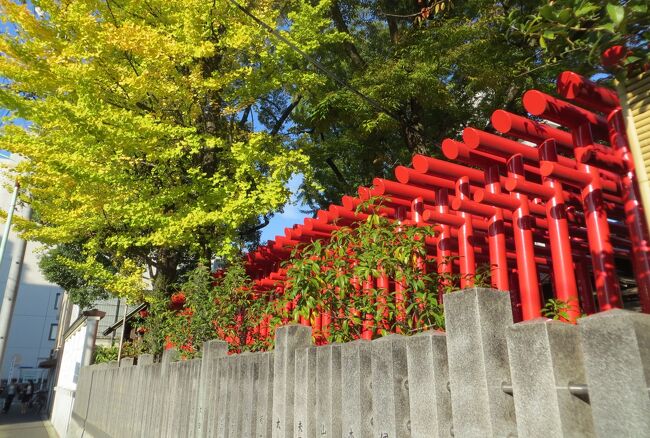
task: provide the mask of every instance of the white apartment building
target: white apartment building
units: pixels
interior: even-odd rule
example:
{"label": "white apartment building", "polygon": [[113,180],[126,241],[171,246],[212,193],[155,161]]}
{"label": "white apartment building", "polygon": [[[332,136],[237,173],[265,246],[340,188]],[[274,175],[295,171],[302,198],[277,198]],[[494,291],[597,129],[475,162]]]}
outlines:
{"label": "white apartment building", "polygon": [[[39,368],[38,364],[49,359],[58,331],[58,313],[63,291],[57,286],[47,282],[41,274],[38,265],[39,243],[28,242],[23,262],[23,268],[5,353],[3,362],[0,366],[0,379],[5,380],[9,377],[38,380],[47,376],[48,370]],[[17,262],[16,245],[18,240],[16,233],[11,232],[0,269],[0,301],[4,295],[10,264]],[[0,190],[0,208],[6,213],[10,206],[12,193],[2,186]],[[10,157],[0,155],[0,164],[10,165],[14,160]],[[22,209],[19,205],[14,214],[20,217]],[[12,183],[2,177],[2,184]],[[0,234],[4,224],[3,222],[0,226]]]}

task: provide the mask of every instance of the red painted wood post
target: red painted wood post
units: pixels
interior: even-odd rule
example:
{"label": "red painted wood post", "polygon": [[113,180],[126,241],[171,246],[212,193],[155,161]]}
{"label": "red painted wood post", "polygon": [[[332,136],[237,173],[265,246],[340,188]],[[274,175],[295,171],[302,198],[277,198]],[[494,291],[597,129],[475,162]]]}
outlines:
{"label": "red painted wood post", "polygon": [[[568,305],[568,311],[569,321],[574,322],[580,315],[577,284],[573,268],[574,266],[570,241],[569,228],[562,184],[550,176],[544,176],[542,185],[551,191],[551,196],[545,197],[546,203],[547,218],[549,227],[549,237],[551,249],[551,257],[553,261],[553,277],[557,299],[565,301]],[[545,161],[557,161],[556,141],[551,139],[540,144],[540,158]]]}
{"label": "red painted wood post", "polygon": [[[362,319],[363,317],[358,309],[354,307],[350,309],[350,321],[349,323],[350,327],[355,327],[356,323],[355,324],[354,319],[360,320],[362,322],[358,323],[361,327],[361,335],[358,337],[362,337],[363,331],[363,323]],[[356,296],[354,297],[357,298],[363,293],[360,279],[355,275],[353,275],[350,281],[353,291],[352,293]],[[353,259],[350,264],[353,270],[356,265],[357,265],[358,261]]]}
{"label": "red painted wood post", "polygon": [[[367,313],[363,315],[364,318],[362,322],[362,331],[361,338],[366,340],[370,340],[373,338],[374,330],[374,315],[371,313]],[[372,296],[372,289],[374,285],[374,281],[370,276],[367,279],[363,281],[362,289],[362,293],[368,296]],[[374,305],[374,301],[369,298],[371,301],[372,305]]]}
{"label": "red painted wood post", "polygon": [[[514,210],[512,222],[516,248],[519,273],[519,286],[521,290],[522,311],[524,320],[536,318],[541,316],[541,304],[538,275],[534,257],[534,244],[532,230],[532,218],[530,214],[528,196],[519,192],[515,192],[510,195],[519,202],[519,206]],[[508,160],[508,177],[516,179],[523,179],[523,157],[517,153]]]}
{"label": "red painted wood post", "polygon": [[592,290],[591,277],[589,273],[587,258],[583,255],[576,259],[575,266],[575,272],[577,283],[580,303],[582,312],[588,315],[596,313],[596,308]]}
{"label": "red painted wood post", "polygon": [[390,286],[389,279],[382,267],[378,264],[378,268],[380,275],[376,280],[377,294],[377,300],[376,304],[378,313],[383,314],[382,321],[377,325],[376,334],[381,335],[382,330],[390,330],[389,312],[387,304],[389,295]]}
{"label": "red painted wood post", "polygon": [[617,108],[609,114],[608,119],[610,130],[610,142],[612,146],[619,154],[626,168],[621,180],[625,214],[625,222],[628,227],[633,261],[633,265],[642,311],[650,314],[650,239],[641,204],[638,186],[636,179],[634,164],[627,140],[621,109]]}
{"label": "red painted wood post", "polygon": [[[473,238],[472,215],[461,211],[459,215],[465,222],[458,229],[459,258],[460,266],[460,285],[461,289],[474,286],[474,278],[476,270],[473,242]],[[469,177],[460,177],[456,183],[456,198],[461,200],[470,200]]]}
{"label": "red painted wood post", "polygon": [[[451,260],[452,253],[451,249],[452,243],[451,228],[448,224],[440,223],[440,232],[438,238],[436,252],[436,257],[437,273],[443,279],[440,283],[438,296],[441,303],[445,289],[451,286],[449,283],[453,270],[453,264]],[[442,215],[449,213],[448,189],[442,188],[437,191],[437,200],[436,204],[437,212]]]}
{"label": "red painted wood post", "polygon": [[519,286],[519,275],[517,269],[511,269],[509,273],[510,293],[511,305],[513,313],[513,322],[517,323],[523,321],[523,315],[521,299],[521,292]]}
{"label": "red painted wood post", "polygon": [[[509,273],[506,253],[505,232],[505,226],[502,208],[494,208],[494,214],[488,218],[488,240],[491,262],[491,283],[493,287],[499,290],[506,291],[510,291],[509,280]],[[486,179],[485,189],[490,193],[495,194],[501,193],[501,188],[499,170],[498,166],[491,166],[485,171]]]}
{"label": "red painted wood post", "polygon": [[[577,157],[576,171],[587,176],[587,182],[581,189],[586,224],[600,310],[603,311],[622,306],[619,283],[616,276],[612,245],[609,236],[610,232],[605,206],[603,200],[602,187],[599,169],[593,166],[581,163],[580,157]],[[594,143],[594,136],[607,139],[608,135],[608,129],[605,121],[600,117],[583,109],[546,95],[536,90],[530,90],[524,96],[524,106],[529,113],[543,117],[571,128],[574,146],[578,148],[590,146]]]}

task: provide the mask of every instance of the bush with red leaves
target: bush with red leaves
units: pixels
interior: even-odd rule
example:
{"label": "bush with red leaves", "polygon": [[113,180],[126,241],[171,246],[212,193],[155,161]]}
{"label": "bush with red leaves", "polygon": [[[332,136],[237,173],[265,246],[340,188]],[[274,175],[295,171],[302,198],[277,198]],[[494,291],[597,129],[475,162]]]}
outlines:
{"label": "bush with red leaves", "polygon": [[170,307],[174,310],[178,310],[182,308],[185,304],[186,302],[186,297],[183,291],[172,294],[170,300]]}

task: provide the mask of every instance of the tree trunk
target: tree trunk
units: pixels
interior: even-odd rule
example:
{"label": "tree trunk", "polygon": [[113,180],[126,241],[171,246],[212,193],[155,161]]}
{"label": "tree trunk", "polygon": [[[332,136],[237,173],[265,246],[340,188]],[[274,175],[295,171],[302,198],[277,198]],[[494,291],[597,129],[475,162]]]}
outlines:
{"label": "tree trunk", "polygon": [[414,97],[409,100],[407,113],[402,124],[402,134],[409,151],[422,154],[427,152],[426,142],[422,120],[422,108],[417,99]]}
{"label": "tree trunk", "polygon": [[178,268],[179,256],[176,251],[163,248],[157,250],[155,266],[156,270],[152,283],[153,292],[160,292],[165,295],[171,294],[171,286],[175,284],[178,279]]}

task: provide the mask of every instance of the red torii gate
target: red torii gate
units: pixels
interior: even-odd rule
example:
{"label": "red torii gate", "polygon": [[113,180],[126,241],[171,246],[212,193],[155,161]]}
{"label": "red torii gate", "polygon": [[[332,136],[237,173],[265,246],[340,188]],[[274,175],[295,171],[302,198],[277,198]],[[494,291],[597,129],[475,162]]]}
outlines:
{"label": "red torii gate", "polygon": [[[501,110],[494,111],[491,121],[498,135],[470,127],[463,130],[463,142],[447,139],[441,145],[442,154],[457,163],[420,155],[414,155],[411,168],[400,166],[395,169],[395,181],[376,178],[371,188],[359,188],[359,197],[344,197],[341,205],[333,205],[298,225],[285,229],[285,233],[247,256],[247,270],[255,278],[258,296],[270,299],[282,293],[286,275],[279,263],[288,259],[297,244],[327,238],[342,226],[353,226],[373,212],[407,224],[430,224],[439,234],[426,242],[429,257],[436,260],[439,274],[460,271],[463,287],[471,286],[477,261],[488,261],[492,267],[492,286],[512,293],[515,319],[531,319],[539,316],[543,304],[538,277],[538,271],[550,272],[555,297],[569,303],[571,321],[578,317],[581,309],[587,314],[623,306],[614,261],[615,255],[631,258],[643,312],[650,313],[650,249],[648,233],[639,199],[634,170],[616,94],[572,72],[565,72],[557,78],[558,95],[576,104],[531,89],[523,97],[524,108],[534,117],[552,122],[555,126]],[[303,324],[312,324],[316,332],[326,332],[331,315],[323,314],[311,321],[301,320]],[[356,206],[374,196],[384,197],[380,206],[371,206],[357,213]],[[404,300],[406,296],[399,282],[395,282],[395,300]],[[364,325],[363,338],[372,338],[374,328],[371,322]],[[597,302],[593,298],[591,282],[588,277],[589,265],[593,273]],[[377,287],[388,289],[390,282],[382,276]],[[458,255],[457,265],[445,262],[452,255]],[[260,336],[268,332],[268,326],[255,329]],[[365,280],[362,287],[371,287]]]}

